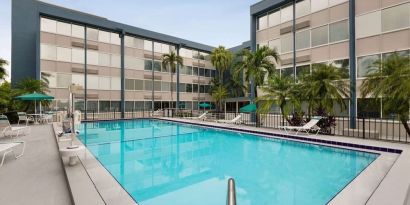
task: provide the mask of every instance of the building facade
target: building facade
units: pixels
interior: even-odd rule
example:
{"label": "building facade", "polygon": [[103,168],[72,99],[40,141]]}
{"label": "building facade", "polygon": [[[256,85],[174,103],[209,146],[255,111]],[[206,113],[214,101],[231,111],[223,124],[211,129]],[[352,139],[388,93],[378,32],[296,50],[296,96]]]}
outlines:
{"label": "building facade", "polygon": [[[128,111],[146,109],[175,108],[178,100],[180,108],[193,109],[198,109],[198,102],[212,101],[208,92],[211,80],[217,73],[208,59],[213,47],[162,34],[149,31],[111,21],[107,19],[33,0],[12,1],[12,84],[16,83],[23,78],[30,77],[38,79],[48,79],[50,94],[56,98],[52,103],[51,108],[56,110],[68,107],[69,85],[74,84],[81,85],[84,89],[82,94],[75,95],[76,101],[76,109],[99,112],[118,111]],[[171,75],[170,70],[162,66],[161,57],[173,51],[184,58],[184,65],[179,68],[179,72]]]}
{"label": "building facade", "polygon": [[296,80],[303,72],[311,72],[312,66],[316,63],[330,63],[343,70],[346,80],[350,82],[351,92],[351,98],[347,100],[350,110],[336,114],[353,117],[362,116],[382,117],[387,114],[382,112],[382,99],[361,98],[360,85],[375,61],[384,59],[393,52],[397,52],[402,55],[410,56],[410,0],[303,0],[299,1],[285,0],[265,0],[251,6],[251,45],[254,50],[258,47],[266,45],[277,50],[281,57],[281,63],[278,67],[282,76],[292,76]]}

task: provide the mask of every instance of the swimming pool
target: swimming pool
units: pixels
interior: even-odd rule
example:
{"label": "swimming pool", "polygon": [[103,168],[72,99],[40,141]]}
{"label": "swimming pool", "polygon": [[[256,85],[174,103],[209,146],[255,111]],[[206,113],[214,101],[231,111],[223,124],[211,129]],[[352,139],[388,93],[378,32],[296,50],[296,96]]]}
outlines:
{"label": "swimming pool", "polygon": [[237,200],[238,205],[302,204],[326,204],[378,157],[378,154],[329,147],[280,139],[267,139],[251,134],[221,130],[180,123],[157,120],[139,120],[96,122],[85,123],[81,125],[79,138],[87,147],[90,151],[134,199],[141,205],[217,205],[226,203],[227,182],[228,178],[234,178],[236,182]]}

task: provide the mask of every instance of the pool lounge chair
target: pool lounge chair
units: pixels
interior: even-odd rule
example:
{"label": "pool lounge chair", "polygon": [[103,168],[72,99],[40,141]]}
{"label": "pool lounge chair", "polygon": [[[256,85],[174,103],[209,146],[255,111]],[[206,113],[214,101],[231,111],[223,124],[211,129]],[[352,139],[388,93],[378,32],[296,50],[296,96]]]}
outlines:
{"label": "pool lounge chair", "polygon": [[203,113],[199,116],[197,117],[184,117],[184,119],[190,119],[201,120],[205,120],[206,119],[206,115],[209,113],[207,111]]}
{"label": "pool lounge chair", "polygon": [[237,115],[235,118],[234,118],[231,120],[216,120],[217,123],[221,123],[232,124],[241,124],[242,122],[242,114]]}
{"label": "pool lounge chair", "polygon": [[26,123],[26,127],[29,123],[30,122],[34,122],[34,118],[32,117],[26,116],[28,115],[24,112],[17,112],[18,118],[18,123],[20,126],[20,122],[23,121]]}
{"label": "pool lounge chair", "polygon": [[151,113],[151,117],[159,116],[160,113],[164,111],[161,109],[159,109]]}
{"label": "pool lounge chair", "polygon": [[1,135],[5,136],[10,133],[11,133],[10,136],[13,136],[13,134],[17,137],[18,137],[20,133],[25,131],[26,132],[30,132],[30,127],[26,126],[22,127],[13,127],[11,126],[9,121],[6,115],[0,115],[0,127]]}
{"label": "pool lounge chair", "polygon": [[308,133],[312,131],[316,132],[316,136],[319,133],[320,129],[321,128],[317,126],[317,124],[320,120],[320,118],[312,118],[309,122],[302,126],[279,126],[279,129],[284,129],[287,134],[289,134],[289,131],[294,130],[296,130],[296,135],[300,134],[298,133],[301,132],[306,132],[308,136],[310,134]]}
{"label": "pool lounge chair", "polygon": [[[0,142],[0,153],[3,152],[2,159],[0,164],[0,168],[3,164],[5,159],[5,156],[9,153],[13,152],[14,156],[16,159],[22,156],[23,156],[25,149],[25,145],[24,141],[19,141],[17,142],[8,142],[6,143]],[[18,146],[19,145],[23,145],[21,153],[18,156],[16,153],[14,149],[14,148]]]}

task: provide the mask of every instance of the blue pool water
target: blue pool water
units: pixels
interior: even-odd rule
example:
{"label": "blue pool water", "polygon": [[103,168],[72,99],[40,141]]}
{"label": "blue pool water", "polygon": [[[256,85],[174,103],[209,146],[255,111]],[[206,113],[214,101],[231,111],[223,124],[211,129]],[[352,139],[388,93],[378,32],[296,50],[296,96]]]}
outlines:
{"label": "blue pool water", "polygon": [[81,130],[80,139],[111,174],[140,205],[226,205],[227,180],[232,177],[236,180],[237,204],[242,205],[325,204],[336,195],[379,155],[374,154],[302,143],[279,139],[266,139],[250,134],[212,129],[192,125],[155,120],[135,120],[131,121],[96,122],[81,124]]}

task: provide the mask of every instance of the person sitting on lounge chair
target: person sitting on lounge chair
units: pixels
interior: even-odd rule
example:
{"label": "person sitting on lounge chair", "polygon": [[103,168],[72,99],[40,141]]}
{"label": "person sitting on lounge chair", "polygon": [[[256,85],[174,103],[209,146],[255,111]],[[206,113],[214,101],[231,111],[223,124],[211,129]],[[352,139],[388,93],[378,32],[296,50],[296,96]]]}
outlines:
{"label": "person sitting on lounge chair", "polygon": [[234,118],[231,120],[217,120],[215,121],[219,123],[234,124],[241,124],[242,122],[242,114],[237,115],[235,118]]}
{"label": "person sitting on lounge chair", "polygon": [[279,126],[279,129],[284,129],[288,135],[289,133],[288,131],[292,130],[296,130],[296,134],[297,136],[299,132],[303,131],[307,133],[309,136],[309,132],[313,131],[316,132],[316,136],[318,134],[321,128],[317,126],[317,124],[320,120],[322,118],[312,118],[311,120],[304,125],[302,126]]}

